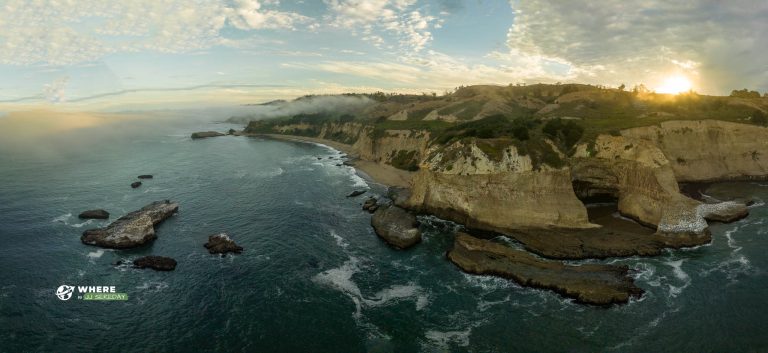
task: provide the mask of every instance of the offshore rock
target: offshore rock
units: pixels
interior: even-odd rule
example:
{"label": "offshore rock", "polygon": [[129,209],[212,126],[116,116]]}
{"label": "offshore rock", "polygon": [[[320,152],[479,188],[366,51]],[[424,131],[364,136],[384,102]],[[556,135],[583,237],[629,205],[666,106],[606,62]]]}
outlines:
{"label": "offshore rock", "polygon": [[371,213],[373,213],[377,210],[379,206],[377,203],[377,199],[373,198],[375,197],[370,197],[363,203],[362,208],[362,209]]}
{"label": "offshore rock", "polygon": [[346,196],[349,197],[355,197],[363,194],[367,191],[363,190],[358,190],[354,191]]}
{"label": "offshore rock", "polygon": [[156,201],[136,211],[131,212],[121,217],[109,225],[105,228],[91,229],[84,232],[81,237],[81,241],[86,244],[109,248],[123,249],[137,247],[145,244],[155,239],[156,236],[154,227],[161,222],[170,217],[178,211],[179,204],[165,199],[165,201]]}
{"label": "offshore rock", "polygon": [[174,270],[177,264],[176,260],[172,258],[159,256],[147,256],[136,259],[133,262],[134,267],[139,268],[150,268],[159,271],[170,271]]}
{"label": "offshore rock", "polygon": [[207,131],[205,132],[196,132],[191,135],[192,140],[193,139],[200,139],[212,137],[225,136],[225,134],[213,131]]}
{"label": "offshore rock", "polygon": [[88,210],[83,212],[78,215],[79,218],[84,219],[108,219],[110,214],[106,211],[102,209],[97,209],[93,210]]}
{"label": "offshore rock", "polygon": [[140,175],[139,174],[138,179],[152,179],[153,177],[153,175],[150,175],[146,174],[144,175]]}
{"label": "offshore rock", "polygon": [[239,246],[225,233],[220,233],[213,235],[209,236],[208,242],[204,246],[208,249],[209,253],[214,254],[221,254],[223,255],[230,252],[238,254],[242,252],[243,248]]}
{"label": "offshore rock", "polygon": [[136,188],[140,187],[143,184],[141,183],[143,182],[138,181],[131,183],[131,185],[130,186],[135,189]]}
{"label": "offshore rock", "polygon": [[377,235],[391,245],[398,248],[403,249],[413,246],[421,241],[421,233],[418,228],[418,223],[414,215],[396,206],[381,206],[375,211],[371,220],[371,224]]}
{"label": "offshore rock", "polygon": [[523,286],[552,290],[566,297],[573,298],[579,303],[599,305],[626,303],[633,297],[640,297],[644,291],[635,285],[632,278],[628,275],[629,267],[623,266],[594,264],[570,265],[555,261],[543,260],[525,252],[491,241],[478,239],[464,233],[458,233],[453,249],[448,252],[448,258],[465,272],[482,275],[495,275],[510,279]]}

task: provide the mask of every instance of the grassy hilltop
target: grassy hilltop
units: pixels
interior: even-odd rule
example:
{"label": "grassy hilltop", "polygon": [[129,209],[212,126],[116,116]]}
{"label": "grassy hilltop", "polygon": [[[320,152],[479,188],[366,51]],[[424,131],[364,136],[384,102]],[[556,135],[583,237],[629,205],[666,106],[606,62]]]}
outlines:
{"label": "grassy hilltop", "polygon": [[[482,85],[462,87],[444,95],[350,94],[342,96],[368,99],[369,103],[341,111],[321,110],[252,121],[245,131],[251,133],[278,133],[309,136],[317,136],[326,123],[359,123],[369,128],[372,137],[383,136],[389,130],[426,130],[430,132],[431,143],[444,144],[463,139],[475,139],[487,155],[493,156],[510,144],[514,144],[524,154],[530,153],[536,160],[556,167],[562,164],[558,151],[568,154],[578,142],[590,142],[599,134],[617,134],[622,129],[651,125],[670,120],[694,120],[715,119],[763,126],[768,125],[768,99],[748,91],[736,91],[730,96],[706,96],[692,92],[675,95],[650,93],[641,87],[629,90],[610,88],[579,84],[537,84],[525,86],[498,86]],[[325,138],[348,144],[355,142],[348,135],[338,133]],[[306,103],[319,96],[306,96],[291,102],[269,103],[289,105],[295,102]],[[549,142],[556,144],[556,149],[552,148]],[[251,119],[263,118],[256,114]]]}

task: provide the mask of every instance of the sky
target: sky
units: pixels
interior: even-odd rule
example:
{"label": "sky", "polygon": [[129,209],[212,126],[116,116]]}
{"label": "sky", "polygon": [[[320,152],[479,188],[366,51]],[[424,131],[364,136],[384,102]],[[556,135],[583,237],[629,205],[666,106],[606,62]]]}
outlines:
{"label": "sky", "polygon": [[410,93],[433,92],[442,93],[460,85],[575,82],[612,86],[642,84],[654,90],[671,77],[685,77],[695,91],[706,94],[728,94],[732,89],[745,88],[768,92],[768,0],[699,1],[619,0],[581,1],[499,0],[129,0],[0,0],[0,107],[52,106],[103,109],[132,109],[213,104],[254,103],[309,94],[379,91]]}

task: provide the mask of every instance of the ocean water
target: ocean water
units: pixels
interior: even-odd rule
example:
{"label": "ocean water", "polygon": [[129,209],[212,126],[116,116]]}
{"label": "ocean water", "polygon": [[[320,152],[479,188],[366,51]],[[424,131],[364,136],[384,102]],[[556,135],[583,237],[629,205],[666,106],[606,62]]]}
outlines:
{"label": "ocean water", "polygon": [[[768,274],[768,231],[764,222],[768,213],[762,202],[752,207],[750,217],[736,223],[713,225],[713,244],[692,249],[669,251],[658,257],[605,260],[630,265],[646,295],[628,305],[600,308],[578,305],[551,292],[521,287],[501,278],[463,274],[445,258],[457,226],[431,217],[423,217],[424,242],[408,251],[397,251],[379,240],[369,226],[370,215],[359,209],[364,198],[345,198],[351,190],[366,189],[373,195],[382,195],[386,189],[356,174],[352,168],[336,165],[342,153],[319,145],[230,136],[196,141],[189,138],[191,131],[230,129],[229,125],[191,119],[116,123],[64,131],[38,140],[2,145],[0,159],[0,352],[52,351],[155,352],[221,351],[257,352],[768,352]],[[180,202],[180,212],[157,228],[158,237],[150,246],[129,250],[108,250],[81,244],[80,232],[109,222],[78,220],[79,211],[101,207],[112,213],[112,220],[151,201],[169,199]],[[58,299],[53,293],[59,285],[109,285],[129,295],[128,301],[107,302]],[[175,271],[166,273],[112,265],[119,260],[129,260],[149,254],[174,257],[179,263]],[[241,255],[222,257],[209,255],[203,245],[209,235],[224,231],[246,249]],[[748,183],[734,186],[761,200],[768,199],[768,185]],[[139,173],[155,175],[136,190],[128,186]]]}

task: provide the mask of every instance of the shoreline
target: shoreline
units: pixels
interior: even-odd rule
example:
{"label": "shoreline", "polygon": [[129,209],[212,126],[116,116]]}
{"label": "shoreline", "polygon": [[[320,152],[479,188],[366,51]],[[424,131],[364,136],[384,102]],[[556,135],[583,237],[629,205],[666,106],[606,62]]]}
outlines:
{"label": "shoreline", "polygon": [[399,187],[410,188],[412,178],[415,173],[398,169],[391,166],[359,158],[359,155],[352,146],[334,141],[319,138],[291,135],[269,134],[243,134],[243,136],[247,136],[268,138],[277,140],[320,144],[346,153],[352,159],[346,163],[355,168],[360,173],[377,183],[390,187]]}

